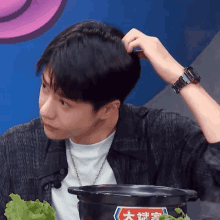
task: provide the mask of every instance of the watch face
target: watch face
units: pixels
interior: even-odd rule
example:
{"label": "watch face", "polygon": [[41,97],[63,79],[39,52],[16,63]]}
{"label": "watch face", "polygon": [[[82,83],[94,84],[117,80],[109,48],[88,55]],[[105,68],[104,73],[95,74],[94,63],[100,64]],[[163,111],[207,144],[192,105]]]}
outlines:
{"label": "watch face", "polygon": [[189,73],[190,73],[193,78],[195,78],[195,82],[196,81],[200,82],[201,77],[200,76],[195,69],[190,66],[190,67],[187,68]]}

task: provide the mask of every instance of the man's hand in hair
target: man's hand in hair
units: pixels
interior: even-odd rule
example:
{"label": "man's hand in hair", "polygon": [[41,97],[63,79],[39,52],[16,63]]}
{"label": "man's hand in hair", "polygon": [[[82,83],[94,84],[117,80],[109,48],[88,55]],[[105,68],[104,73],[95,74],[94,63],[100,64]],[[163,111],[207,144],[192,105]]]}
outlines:
{"label": "man's hand in hair", "polygon": [[178,80],[178,79],[184,71],[184,68],[173,58],[160,41],[157,37],[150,36],[146,35],[138,30],[134,28],[133,28],[123,37],[122,42],[124,44],[125,48],[128,53],[134,52],[132,48],[139,47],[141,48],[141,50],[137,51],[139,58],[146,59],[148,59],[153,66],[156,71],[163,80],[171,84],[172,84]]}

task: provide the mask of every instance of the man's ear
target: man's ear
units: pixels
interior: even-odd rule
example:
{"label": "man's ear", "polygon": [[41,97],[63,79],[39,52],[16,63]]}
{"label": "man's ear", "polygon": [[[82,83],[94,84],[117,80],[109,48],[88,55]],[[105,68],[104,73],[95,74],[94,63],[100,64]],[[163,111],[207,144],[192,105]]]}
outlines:
{"label": "man's ear", "polygon": [[101,110],[101,117],[102,119],[106,119],[110,117],[115,114],[115,113],[119,111],[120,105],[121,104],[119,100],[115,100],[109,103],[104,106],[103,107]]}

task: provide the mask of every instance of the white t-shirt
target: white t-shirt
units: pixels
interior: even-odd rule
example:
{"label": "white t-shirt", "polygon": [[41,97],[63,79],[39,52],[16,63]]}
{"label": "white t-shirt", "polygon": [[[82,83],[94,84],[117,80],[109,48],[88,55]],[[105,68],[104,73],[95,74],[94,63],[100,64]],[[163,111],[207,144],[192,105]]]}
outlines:
{"label": "white t-shirt", "polygon": [[[68,167],[68,173],[62,182],[62,186],[58,189],[52,187],[52,206],[56,212],[56,220],[79,220],[79,213],[77,207],[78,200],[76,195],[68,193],[68,187],[75,186],[80,186],[73,164],[71,156],[69,152],[69,148],[70,148],[79,177],[83,186],[88,185],[92,185],[96,177],[109,150],[113,140],[115,133],[114,132],[104,140],[98,143],[89,145],[83,145],[74,143],[70,139],[66,139],[66,151]],[[117,184],[113,171],[110,166],[106,158],[105,163],[101,172],[94,185],[107,184]]]}

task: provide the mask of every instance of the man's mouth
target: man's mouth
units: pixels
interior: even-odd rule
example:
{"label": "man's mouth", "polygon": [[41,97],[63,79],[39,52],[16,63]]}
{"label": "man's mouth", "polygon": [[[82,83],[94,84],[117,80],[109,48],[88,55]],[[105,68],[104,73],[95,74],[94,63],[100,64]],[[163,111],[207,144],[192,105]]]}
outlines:
{"label": "man's mouth", "polygon": [[43,125],[48,129],[53,130],[58,130],[58,129],[45,123],[42,121]]}

